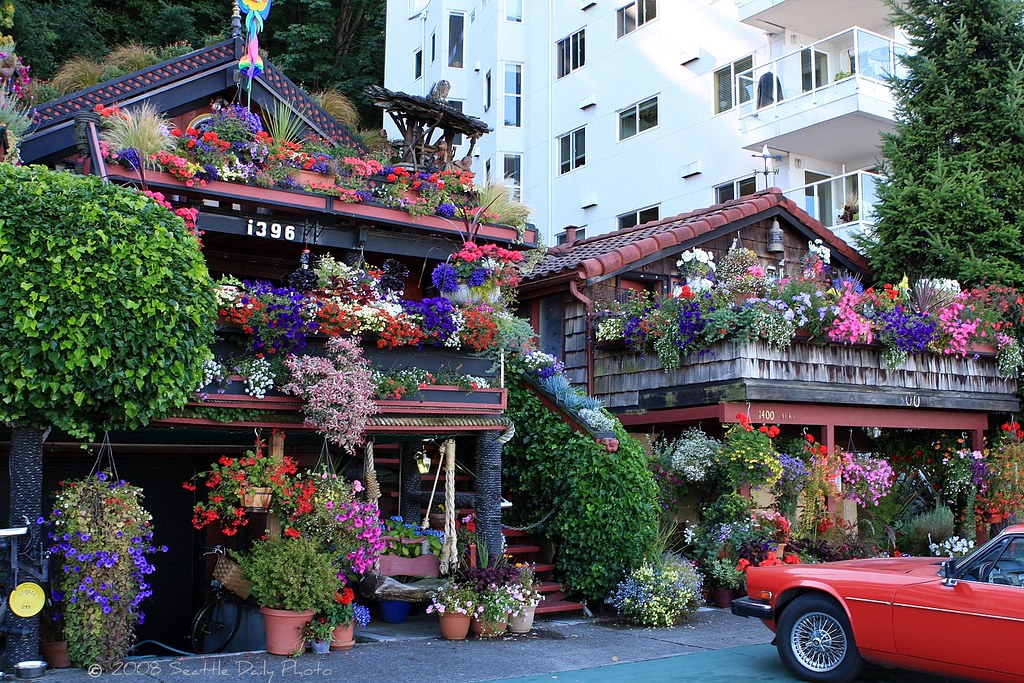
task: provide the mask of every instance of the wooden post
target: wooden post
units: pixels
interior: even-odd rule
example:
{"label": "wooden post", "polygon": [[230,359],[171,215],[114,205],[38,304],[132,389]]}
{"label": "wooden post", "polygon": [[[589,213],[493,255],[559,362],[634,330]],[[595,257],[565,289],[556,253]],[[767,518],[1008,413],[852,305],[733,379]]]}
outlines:
{"label": "wooden post", "polygon": [[[283,463],[284,457],[284,444],[285,436],[284,432],[276,429],[272,431],[269,442],[269,456],[271,460],[277,463]],[[279,517],[275,514],[269,514],[267,517],[267,537],[274,539],[281,539],[281,523]]]}

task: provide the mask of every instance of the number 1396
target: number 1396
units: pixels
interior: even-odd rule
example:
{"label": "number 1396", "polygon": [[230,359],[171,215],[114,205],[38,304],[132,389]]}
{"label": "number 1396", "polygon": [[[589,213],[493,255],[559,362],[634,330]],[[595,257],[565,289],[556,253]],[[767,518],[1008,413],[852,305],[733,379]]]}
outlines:
{"label": "number 1396", "polygon": [[292,242],[295,238],[295,227],[291,225],[283,225],[279,223],[269,223],[265,221],[255,221],[249,218],[247,226],[247,235],[252,236],[276,239],[284,239]]}

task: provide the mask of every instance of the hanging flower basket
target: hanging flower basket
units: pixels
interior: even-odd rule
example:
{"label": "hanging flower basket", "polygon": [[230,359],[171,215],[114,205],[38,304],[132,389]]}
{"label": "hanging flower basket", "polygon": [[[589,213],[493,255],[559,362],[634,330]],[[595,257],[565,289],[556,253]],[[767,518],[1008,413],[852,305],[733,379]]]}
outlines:
{"label": "hanging flower basket", "polygon": [[271,487],[254,487],[241,494],[241,504],[247,511],[254,512],[265,512],[269,510],[272,499],[273,491]]}

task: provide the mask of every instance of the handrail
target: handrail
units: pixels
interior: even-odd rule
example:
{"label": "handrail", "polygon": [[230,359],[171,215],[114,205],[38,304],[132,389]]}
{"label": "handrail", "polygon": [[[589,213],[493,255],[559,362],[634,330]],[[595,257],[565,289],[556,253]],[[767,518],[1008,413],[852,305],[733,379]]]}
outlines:
{"label": "handrail", "polygon": [[829,228],[854,223],[870,226],[875,225],[875,208],[878,202],[877,195],[877,185],[883,177],[879,174],[866,171],[858,170],[785,190],[783,194],[800,205],[810,215]]}

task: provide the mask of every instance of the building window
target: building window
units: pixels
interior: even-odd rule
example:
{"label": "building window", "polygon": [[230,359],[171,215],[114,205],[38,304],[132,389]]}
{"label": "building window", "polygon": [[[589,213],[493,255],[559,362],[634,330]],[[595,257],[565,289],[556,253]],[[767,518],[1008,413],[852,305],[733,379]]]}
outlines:
{"label": "building window", "polygon": [[660,205],[655,205],[617,216],[618,229],[624,229],[660,219]]}
{"label": "building window", "polygon": [[617,10],[617,36],[620,38],[632,32],[644,24],[656,18],[656,0],[635,0]]}
{"label": "building window", "polygon": [[753,96],[753,56],[747,56],[733,63],[714,72],[715,104],[715,114],[720,113],[751,100]]}
{"label": "building window", "polygon": [[560,154],[560,162],[559,173],[563,174],[585,165],[585,126],[558,138]]}
{"label": "building window", "polygon": [[585,65],[585,28],[557,42],[557,77],[561,78]]}
{"label": "building window", "polygon": [[432,32],[430,39],[430,62],[433,63],[436,59],[436,32]]}
{"label": "building window", "polygon": [[619,113],[619,141],[623,140],[650,129],[658,126],[658,97],[656,96],[637,104]]}
{"label": "building window", "polygon": [[504,168],[503,173],[505,184],[509,189],[509,193],[511,198],[521,202],[521,196],[522,178],[521,174],[522,168],[522,157],[518,154],[505,154],[503,157]]}
{"label": "building window", "polygon": [[491,159],[487,158],[485,162],[485,183],[490,183],[491,181],[492,164]]}
{"label": "building window", "polygon": [[507,21],[519,23],[523,21],[523,4],[522,0],[506,0],[505,4],[506,10],[506,19]]}
{"label": "building window", "polygon": [[422,50],[417,50],[414,55],[414,79],[420,79],[423,74],[423,54]]}
{"label": "building window", "polygon": [[505,64],[504,99],[504,125],[518,127],[522,126],[522,64]]}
{"label": "building window", "polygon": [[484,91],[484,104],[483,102],[484,111],[488,111],[491,105],[492,99],[492,73],[490,69],[488,69],[485,74]]}
{"label": "building window", "polygon": [[[456,159],[458,158],[455,154],[458,147],[464,143],[464,137],[462,133],[456,133],[452,140],[452,159]],[[449,99],[445,102],[450,106],[460,112],[464,112],[464,102],[460,100]]]}
{"label": "building window", "polygon": [[464,64],[464,39],[465,15],[461,13],[450,13],[449,18],[448,57],[448,66],[454,68],[463,68]]}
{"label": "building window", "polygon": [[722,184],[714,187],[715,197],[715,203],[722,203],[740,197],[749,195],[756,192],[756,175],[750,177],[741,179]]}
{"label": "building window", "polygon": [[563,295],[543,297],[539,302],[538,319],[538,345],[541,351],[557,358],[565,358],[564,348],[566,336],[566,313]]}

